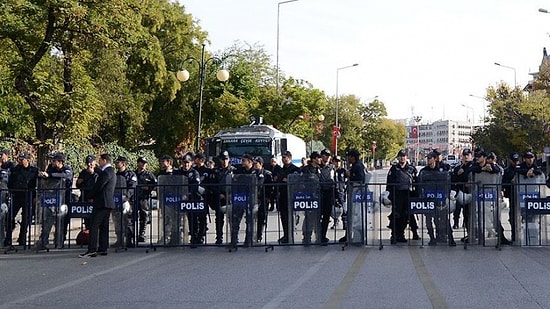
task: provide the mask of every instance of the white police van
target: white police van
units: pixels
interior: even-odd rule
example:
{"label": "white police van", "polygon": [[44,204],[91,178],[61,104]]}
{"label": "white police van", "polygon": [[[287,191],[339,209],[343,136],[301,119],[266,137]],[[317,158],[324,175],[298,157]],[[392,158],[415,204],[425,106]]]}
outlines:
{"label": "white police van", "polygon": [[208,158],[215,158],[223,151],[228,151],[232,165],[240,164],[241,158],[244,153],[249,154],[255,157],[260,155],[264,160],[266,165],[272,157],[276,158],[278,163],[282,164],[282,154],[289,150],[292,154],[292,162],[298,166],[301,166],[301,158],[306,156],[306,143],[300,138],[292,134],[284,133],[269,125],[262,124],[262,117],[250,116],[251,124],[237,128],[226,129],[220,131],[212,137],[206,139],[206,153]]}

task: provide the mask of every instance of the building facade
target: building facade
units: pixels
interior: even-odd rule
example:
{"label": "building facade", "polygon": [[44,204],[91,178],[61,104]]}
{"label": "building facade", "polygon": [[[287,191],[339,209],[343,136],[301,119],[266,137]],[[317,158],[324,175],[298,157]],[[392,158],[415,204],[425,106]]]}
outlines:
{"label": "building facade", "polygon": [[407,126],[408,138],[406,139],[409,158],[414,162],[424,160],[426,154],[433,149],[437,149],[445,155],[450,154],[460,154],[463,148],[471,148],[471,135],[474,128],[473,124],[465,121],[445,120],[440,120],[430,123],[415,123],[412,119]]}

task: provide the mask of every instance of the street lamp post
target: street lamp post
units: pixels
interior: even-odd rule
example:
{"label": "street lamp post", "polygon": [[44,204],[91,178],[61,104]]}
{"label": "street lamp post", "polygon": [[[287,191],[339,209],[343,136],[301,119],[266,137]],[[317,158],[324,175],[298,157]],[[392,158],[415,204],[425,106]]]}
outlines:
{"label": "street lamp post", "polygon": [[460,105],[466,108],[471,110],[472,112],[472,127],[475,127],[475,112],[474,108],[465,104],[462,104]]}
{"label": "street lamp post", "polygon": [[[485,103],[484,102],[483,110],[483,127],[485,127],[486,117],[486,107],[487,107]],[[480,99],[485,101],[486,102],[488,102],[486,98],[480,96],[472,95],[474,94],[469,94],[470,97],[472,97]]]}
{"label": "street lamp post", "polygon": [[[198,113],[197,136],[197,142],[196,151],[200,150],[201,133],[202,117],[203,93],[205,74],[206,69],[209,62],[217,63],[218,64],[222,62],[221,58],[213,57],[205,59],[205,44],[202,44],[201,58],[200,61],[192,57],[186,59],[186,61],[195,61],[199,66],[199,109]],[[176,77],[180,82],[184,82],[188,80],[190,76],[189,72],[185,69],[177,72]],[[226,69],[222,69],[217,72],[216,76],[219,81],[224,82],[229,79],[229,73]]]}
{"label": "street lamp post", "polygon": [[422,119],[422,116],[414,116],[413,119],[417,126],[417,144],[415,157],[415,161],[417,166],[419,165],[419,158],[420,140],[420,130],[419,125]]}
{"label": "street lamp post", "polygon": [[289,1],[284,1],[278,2],[277,11],[277,32],[276,53],[276,89],[277,95],[279,92],[279,24],[280,10],[280,6],[283,4],[299,1],[300,0],[287,0]]}
{"label": "street lamp post", "polygon": [[508,66],[495,62],[494,64],[498,66],[499,66],[509,69],[513,70],[514,74],[514,89],[517,85],[516,78],[516,69],[513,67]]}
{"label": "street lamp post", "polygon": [[[358,66],[358,62],[354,64],[337,68],[336,71],[336,95],[335,93],[336,98],[335,111],[335,127],[333,131],[333,135],[339,134],[339,102],[340,100],[338,91],[339,81],[339,71],[357,66]],[[334,136],[333,138],[334,144],[334,151],[335,155],[337,155],[338,145],[338,136]]]}

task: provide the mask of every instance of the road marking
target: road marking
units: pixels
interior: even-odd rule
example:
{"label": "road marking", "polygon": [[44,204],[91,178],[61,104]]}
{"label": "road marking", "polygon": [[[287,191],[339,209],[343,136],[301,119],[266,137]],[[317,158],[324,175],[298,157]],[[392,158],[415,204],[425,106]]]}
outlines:
{"label": "road marking", "polygon": [[433,308],[439,308],[444,309],[449,307],[445,299],[433,281],[427,269],[419,252],[420,252],[418,248],[414,248],[410,245],[409,250],[415,269],[431,303]]}
{"label": "road marking", "polygon": [[342,308],[341,304],[342,300],[347,293],[349,289],[354,281],[361,268],[364,264],[368,250],[365,248],[363,248],[356,258],[355,260],[342,280],[331,296],[325,304],[324,308]]}
{"label": "road marking", "polygon": [[279,294],[273,298],[270,302],[263,306],[264,309],[278,308],[285,301],[301,286],[307,283],[315,274],[319,272],[322,267],[329,261],[330,261],[333,254],[333,252],[328,252],[316,263],[311,267],[308,270],[304,275],[298,278],[298,280],[289,286]]}
{"label": "road marking", "polygon": [[[12,308],[16,305],[24,305],[29,301],[45,295],[49,294],[65,289],[69,289],[82,283],[108,273],[118,270],[149,259],[154,258],[161,254],[161,252],[153,254],[150,253],[143,257],[138,259],[132,260],[120,265],[86,276],[63,284],[49,289],[29,296],[0,305],[0,309],[7,308]],[[93,259],[102,259],[100,256]]]}

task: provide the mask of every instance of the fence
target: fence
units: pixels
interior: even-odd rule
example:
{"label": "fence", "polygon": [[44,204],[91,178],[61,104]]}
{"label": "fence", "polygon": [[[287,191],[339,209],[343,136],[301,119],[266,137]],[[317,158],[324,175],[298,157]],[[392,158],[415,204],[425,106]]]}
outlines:
{"label": "fence", "polygon": [[[321,183],[310,175],[291,175],[288,184],[260,184],[252,175],[231,175],[223,185],[201,184],[189,184],[183,176],[160,177],[153,197],[141,196],[139,186],[130,197],[127,192],[136,188],[117,187],[117,215],[112,217],[111,244],[119,248],[137,247],[148,250],[163,247],[181,247],[222,246],[234,251],[241,247],[261,247],[267,250],[280,246],[338,245],[344,248],[351,245],[383,248],[390,245],[423,246],[445,246],[449,245],[499,247],[507,240],[512,240],[515,246],[550,246],[549,230],[550,198],[545,195],[546,187],[543,176],[535,178],[516,177],[510,198],[504,198],[499,176],[478,177],[475,182],[459,184],[463,190],[457,190],[457,184],[451,184],[446,175],[424,175],[416,185],[405,191],[405,213],[400,213],[398,192],[384,193],[387,183],[345,183],[345,194],[336,190],[335,184]],[[84,222],[94,210],[88,201],[79,201],[76,190],[63,188],[61,183],[43,180],[37,190],[21,192],[0,189],[0,238],[6,251],[26,249],[44,250],[77,247],[76,234],[85,226]],[[407,225],[401,227],[404,239],[392,239],[392,232],[397,233],[400,222]],[[140,206],[146,213],[146,220],[139,215]]]}

